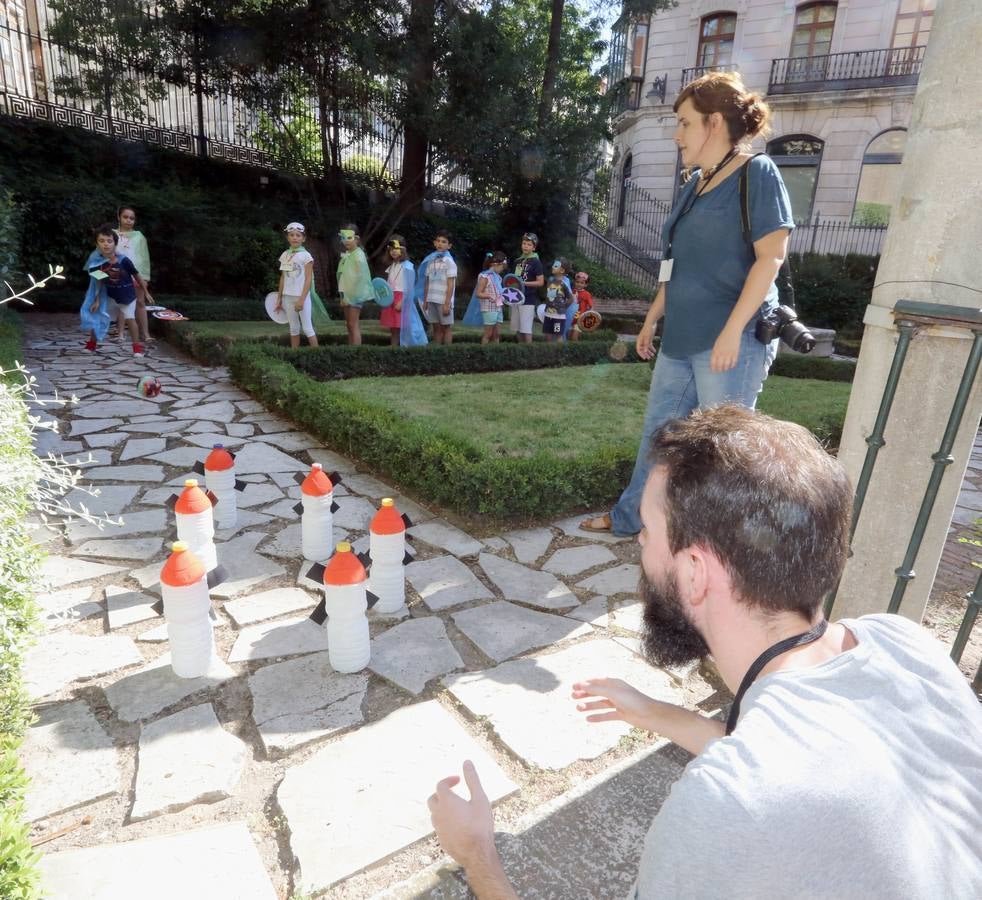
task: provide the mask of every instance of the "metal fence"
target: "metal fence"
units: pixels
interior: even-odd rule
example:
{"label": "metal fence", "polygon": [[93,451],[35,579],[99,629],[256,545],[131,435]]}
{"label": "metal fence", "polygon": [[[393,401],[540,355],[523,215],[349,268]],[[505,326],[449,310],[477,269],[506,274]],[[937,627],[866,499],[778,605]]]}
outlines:
{"label": "metal fence", "polygon": [[579,223],[577,230],[577,247],[586,255],[609,271],[627,279],[635,284],[653,291],[658,287],[657,271],[651,271],[642,265],[628,252],[589,226]]}
{"label": "metal fence", "polygon": [[814,56],[773,59],[768,88],[768,94],[779,94],[829,90],[848,90],[917,84],[923,61],[925,46],[892,48]]}
{"label": "metal fence", "polygon": [[886,226],[856,225],[848,221],[829,219],[822,220],[817,214],[811,221],[798,224],[792,233],[789,243],[789,253],[815,253],[833,255],[861,254],[870,255],[880,255],[886,232]]}
{"label": "metal fence", "polygon": [[[256,166],[316,176],[324,173],[334,158],[345,176],[384,190],[395,190],[401,175],[404,148],[403,129],[395,109],[395,97],[383,86],[367,89],[359,97],[346,97],[343,107],[332,98],[320,98],[301,92],[265,106],[252,99],[261,95],[261,72],[250,81],[240,76],[220,85],[209,81],[192,59],[128,59],[96,48],[60,43],[43,34],[14,26],[8,17],[0,20],[0,114],[44,120],[57,125],[79,127],[120,140],[140,141],[184,152]],[[438,159],[433,147],[429,148],[425,192],[428,197],[467,205],[492,206],[496,200],[473,188],[468,178]],[[166,73],[192,73],[172,84],[162,76]],[[148,22],[157,22],[148,12]]]}

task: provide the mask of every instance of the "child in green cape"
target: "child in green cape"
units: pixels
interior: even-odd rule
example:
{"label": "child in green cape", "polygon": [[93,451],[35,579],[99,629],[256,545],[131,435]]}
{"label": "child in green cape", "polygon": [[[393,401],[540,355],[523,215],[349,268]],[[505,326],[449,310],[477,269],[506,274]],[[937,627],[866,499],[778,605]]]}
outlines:
{"label": "child in green cape", "polygon": [[362,303],[375,298],[369,265],[364,250],[361,248],[357,225],[351,223],[340,229],[339,234],[344,251],[341,256],[337,271],[338,287],[347,330],[349,344],[358,345],[362,344],[359,321]]}

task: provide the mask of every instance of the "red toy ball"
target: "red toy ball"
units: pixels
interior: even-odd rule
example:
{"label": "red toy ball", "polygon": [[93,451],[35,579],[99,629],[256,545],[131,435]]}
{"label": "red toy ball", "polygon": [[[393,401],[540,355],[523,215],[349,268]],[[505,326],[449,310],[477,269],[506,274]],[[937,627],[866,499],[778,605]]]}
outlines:
{"label": "red toy ball", "polygon": [[138,383],[138,393],[146,397],[155,397],[161,393],[161,384],[158,377],[146,375],[141,378]]}

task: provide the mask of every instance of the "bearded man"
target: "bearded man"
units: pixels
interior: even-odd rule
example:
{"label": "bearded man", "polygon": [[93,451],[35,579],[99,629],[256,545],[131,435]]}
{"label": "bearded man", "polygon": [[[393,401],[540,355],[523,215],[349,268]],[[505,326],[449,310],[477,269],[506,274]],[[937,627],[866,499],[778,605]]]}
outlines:
{"label": "bearded man", "polygon": [[[883,614],[827,623],[822,616],[822,599],[837,583],[848,554],[852,491],[843,469],[804,428],[735,406],[720,406],[665,425],[652,442],[653,467],[642,498],[641,560],[645,655],[653,665],[680,665],[710,654],[734,699],[726,724],[646,696],[617,678],[592,678],[573,685],[572,697],[590,722],[621,721],[662,734],[695,755],[658,812],[647,834],[632,898],[783,898],[982,898],[982,707],[944,649],[919,626],[903,617]],[[453,792],[457,776],[442,780],[428,803],[443,848],[461,864],[480,900],[516,897],[495,849],[491,809],[471,763],[463,763],[470,801]]]}

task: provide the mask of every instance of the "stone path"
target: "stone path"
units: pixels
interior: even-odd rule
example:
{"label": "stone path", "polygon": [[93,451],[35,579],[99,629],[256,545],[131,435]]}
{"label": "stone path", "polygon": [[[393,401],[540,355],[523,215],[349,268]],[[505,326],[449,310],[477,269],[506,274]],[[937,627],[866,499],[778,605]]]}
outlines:
{"label": "stone path", "polygon": [[[426,800],[438,778],[457,772],[464,757],[476,762],[502,827],[520,836],[537,809],[559,809],[636,759],[658,745],[623,726],[586,726],[568,698],[572,680],[598,675],[624,676],[654,694],[695,706],[715,692],[697,673],[682,680],[652,669],[619,642],[635,640],[637,613],[621,607],[634,601],[639,557],[636,542],[578,533],[573,519],[500,535],[474,535],[410,499],[411,485],[388,485],[264,408],[232,384],[224,370],[199,368],[162,343],[141,363],[111,342],[93,356],[83,353],[72,317],[29,318],[27,360],[43,397],[55,390],[79,396],[77,406],[42,414],[59,419],[60,435],[42,435],[38,449],[86,460],[85,485],[71,494],[72,504],[116,520],[101,527],[77,520],[48,542],[43,632],[26,661],[27,680],[40,712],[21,754],[33,782],[27,806],[35,837],[91,818],[92,822],[44,845],[43,869],[52,897],[182,896],[288,898],[296,891],[337,897],[416,896],[414,886],[442,856],[430,830]],[[414,561],[407,566],[408,617],[371,618],[372,658],[367,670],[353,675],[336,674],[329,664],[325,632],[306,618],[319,599],[300,553],[295,475],[314,461],[346,473],[337,493],[336,537],[367,548],[366,526],[385,495],[411,515]],[[163,622],[150,608],[159,596],[159,570],[176,535],[165,501],[219,440],[237,449],[237,475],[247,482],[236,528],[216,534],[218,554],[230,577],[213,593],[217,658],[208,675],[186,681],[173,675]],[[635,863],[646,821],[605,824],[626,878]],[[136,381],[149,371],[161,378],[164,393],[150,400],[136,396]],[[650,796],[656,808],[681,766],[662,766]],[[509,857],[517,877],[530,868],[514,842]],[[548,877],[557,884],[576,876],[551,866]]]}

